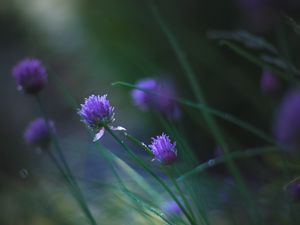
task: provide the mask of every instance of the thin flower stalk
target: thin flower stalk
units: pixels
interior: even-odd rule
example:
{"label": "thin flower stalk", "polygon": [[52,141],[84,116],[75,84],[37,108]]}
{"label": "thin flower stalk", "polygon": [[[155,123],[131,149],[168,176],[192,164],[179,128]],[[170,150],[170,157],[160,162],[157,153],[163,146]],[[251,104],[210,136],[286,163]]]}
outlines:
{"label": "thin flower stalk", "polygon": [[[36,97],[38,104],[39,107],[45,119],[48,128],[52,139],[54,144],[55,149],[62,163],[63,167],[59,166],[58,168],[61,173],[62,173],[63,177],[67,178],[67,182],[73,187],[74,191],[74,195],[86,216],[88,218],[91,225],[97,225],[97,224],[85,201],[81,190],[74,176],[69,167],[64,155],[62,151],[57,137],[55,133],[54,134],[51,128],[50,130],[50,126],[47,114],[43,106],[41,99],[39,95],[36,96]],[[60,163],[56,160],[57,161],[53,161],[57,167]],[[55,159],[50,154],[51,158],[51,160]]]}
{"label": "thin flower stalk", "polygon": [[119,144],[123,147],[133,160],[148,172],[155,180],[162,185],[162,186],[167,192],[176,202],[179,206],[190,223],[192,225],[196,225],[196,223],[183,206],[175,195],[163,180],[159,177],[144,163],[142,159],[141,159],[135,154],[132,151],[112,130],[108,127],[106,127],[106,129]]}

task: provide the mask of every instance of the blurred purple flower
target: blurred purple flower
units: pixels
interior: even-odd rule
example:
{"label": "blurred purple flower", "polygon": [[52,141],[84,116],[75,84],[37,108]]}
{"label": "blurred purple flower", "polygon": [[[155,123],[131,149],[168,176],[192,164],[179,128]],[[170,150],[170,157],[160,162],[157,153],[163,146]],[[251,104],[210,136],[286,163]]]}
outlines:
{"label": "blurred purple flower", "polygon": [[300,181],[294,181],[290,183],[289,183],[286,188],[287,193],[290,198],[293,202],[299,202],[300,200]]}
{"label": "blurred purple flower", "polygon": [[264,69],[263,72],[260,83],[261,90],[263,94],[271,96],[275,96],[276,95],[281,91],[282,87],[280,80],[267,69]]}
{"label": "blurred purple flower", "polygon": [[114,107],[111,106],[109,100],[107,100],[107,95],[99,96],[92,95],[85,99],[85,100],[84,104],[81,104],[81,108],[78,112],[78,113],[82,119],[83,124],[84,123],[90,128],[97,131],[98,132],[95,136],[94,141],[98,140],[103,136],[105,129],[104,129],[106,126],[113,130],[125,130],[124,128],[120,127],[116,127],[116,128],[111,125],[114,121],[115,120],[114,115]]}
{"label": "blurred purple flower", "polygon": [[25,59],[21,61],[12,69],[12,74],[16,81],[18,88],[18,90],[24,91],[25,93],[32,94],[36,94],[42,90],[46,84],[47,82],[47,74],[45,69],[40,60],[36,59]]}
{"label": "blurred purple flower", "polygon": [[228,203],[230,200],[231,194],[234,190],[235,183],[233,179],[232,181],[232,178],[226,177],[223,182],[223,184],[220,190],[219,194],[219,198],[222,203]]}
{"label": "blurred purple flower", "polygon": [[275,118],[273,129],[273,133],[276,138],[283,144],[287,147],[293,149],[298,149],[300,146],[300,89],[296,90],[293,90],[286,94],[281,103],[276,113]]}
{"label": "blurred purple flower", "polygon": [[242,13],[246,18],[251,26],[257,31],[266,31],[271,28],[275,28],[279,23],[282,16],[282,12],[287,12],[299,9],[300,5],[300,0],[236,0],[238,6],[242,12]]}
{"label": "blurred purple flower", "polygon": [[149,146],[154,155],[155,159],[162,163],[164,165],[169,165],[171,164],[175,161],[177,157],[176,142],[172,143],[171,142],[171,141],[167,135],[163,133],[161,136],[157,136],[156,138],[152,138],[152,142]]}
{"label": "blurred purple flower", "polygon": [[223,156],[223,152],[222,148],[218,145],[216,145],[214,149],[214,153],[213,151],[214,155],[214,157],[217,158]]}
{"label": "blurred purple flower", "polygon": [[170,216],[175,215],[179,215],[181,214],[181,210],[177,203],[173,200],[169,201],[168,201],[164,203],[162,207],[162,211],[166,214]]}
{"label": "blurred purple flower", "polygon": [[[48,128],[47,124],[44,118],[38,118],[34,120],[27,126],[27,127],[24,134],[24,138],[27,144],[45,149],[48,147],[51,141],[51,135]],[[53,130],[54,130],[54,125],[53,121],[49,121],[49,128]]]}
{"label": "blurred purple flower", "polygon": [[136,90],[138,89],[132,91],[132,97],[134,102],[140,109],[145,110],[154,110],[164,114],[168,117],[173,119],[177,119],[180,115],[180,111],[174,97],[176,97],[176,93],[175,88],[171,82],[167,80],[157,79],[151,78],[147,78],[137,82],[136,85],[139,88],[144,90]]}

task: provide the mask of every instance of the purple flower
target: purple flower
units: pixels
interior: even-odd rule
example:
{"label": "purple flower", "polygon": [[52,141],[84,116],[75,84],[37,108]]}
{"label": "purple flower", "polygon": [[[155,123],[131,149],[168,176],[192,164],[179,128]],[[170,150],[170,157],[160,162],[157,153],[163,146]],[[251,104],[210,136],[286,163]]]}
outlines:
{"label": "purple flower", "polygon": [[[38,147],[46,149],[49,145],[51,141],[51,135],[48,128],[47,124],[44,118],[38,118],[34,120],[33,120],[27,127],[24,134],[24,138],[27,144]],[[49,128],[53,130],[54,130],[54,123],[51,121],[49,121]]]}
{"label": "purple flower", "polygon": [[25,59],[21,61],[12,69],[12,74],[16,81],[19,90],[21,90],[29,94],[36,94],[39,92],[43,89],[47,82],[47,74],[45,69],[40,60],[34,59]]}
{"label": "purple flower", "polygon": [[267,95],[274,96],[280,92],[281,88],[282,88],[281,83],[278,78],[269,71],[270,70],[264,69],[261,79],[260,84],[261,90],[263,94]]}
{"label": "purple flower", "polygon": [[290,183],[289,183],[286,188],[287,193],[290,198],[293,202],[299,202],[300,200],[300,182],[298,181],[294,181]]}
{"label": "purple flower", "polygon": [[173,85],[170,81],[159,79],[147,78],[136,82],[136,86],[142,90],[137,89],[132,91],[132,97],[134,102],[140,109],[145,110],[154,110],[159,112],[173,119],[177,119],[180,115],[180,111],[176,102],[174,99],[175,95],[175,89]]}
{"label": "purple flower", "polygon": [[103,136],[105,129],[104,129],[106,126],[114,130],[125,130],[124,128],[120,127],[116,127],[116,128],[111,126],[112,122],[114,122],[115,118],[114,117],[114,107],[111,106],[109,100],[107,100],[107,95],[99,96],[92,95],[85,99],[85,100],[84,104],[81,104],[81,108],[78,112],[78,113],[81,117],[83,122],[89,127],[94,130],[98,132],[95,137],[94,141],[98,140]]}
{"label": "purple flower", "polygon": [[165,202],[162,207],[162,210],[165,214],[170,215],[179,215],[181,214],[181,210],[177,203],[175,201],[171,200],[172,201]]}
{"label": "purple flower", "polygon": [[164,165],[168,165],[172,164],[175,161],[177,157],[176,142],[172,143],[171,142],[171,141],[167,135],[163,133],[161,136],[157,136],[156,138],[152,138],[152,142],[150,146],[149,144],[149,147],[154,155],[155,159],[162,163]]}
{"label": "purple flower", "polygon": [[275,118],[273,129],[274,136],[283,144],[287,147],[292,149],[296,149],[300,147],[300,89],[294,90],[289,92],[283,99],[276,113]]}

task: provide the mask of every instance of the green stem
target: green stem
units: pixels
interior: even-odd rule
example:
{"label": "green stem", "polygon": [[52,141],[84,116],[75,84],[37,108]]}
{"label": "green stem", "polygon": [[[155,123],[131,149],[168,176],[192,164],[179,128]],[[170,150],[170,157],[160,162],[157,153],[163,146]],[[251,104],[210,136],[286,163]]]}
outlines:
{"label": "green stem", "polygon": [[[274,144],[280,147],[280,144],[275,141],[271,136],[267,134],[263,131],[244,121],[226,112],[221,111],[213,108],[205,104],[201,103],[197,103],[187,100],[183,98],[170,98],[177,102],[183,105],[184,105],[203,111],[212,115],[220,118],[238,126],[262,139],[272,144]],[[137,89],[145,92],[148,93],[159,96],[163,96],[163,95],[141,88],[138,87],[132,84],[125,82],[120,81],[112,83],[112,85],[118,85],[134,89]]]}
{"label": "green stem", "polygon": [[153,156],[153,154],[151,150],[147,147],[147,145],[141,142],[137,139],[131,135],[126,132],[125,133],[124,131],[120,133],[122,134],[129,140],[136,145],[140,147],[144,150],[150,155]]}
{"label": "green stem", "polygon": [[[206,100],[196,78],[196,75],[193,69],[189,63],[185,53],[181,48],[178,42],[166,23],[161,16],[159,11],[155,3],[150,4],[150,8],[154,17],[168,40],[178,60],[186,74],[194,95],[199,103],[206,103]],[[203,110],[202,114],[211,132],[211,133],[215,140],[221,147],[225,155],[229,154],[229,147],[224,138],[222,131],[214,119],[210,114]],[[240,191],[242,195],[245,199],[249,207],[253,209],[256,208],[252,200],[240,173],[237,167],[233,161],[229,158],[226,159],[226,165],[236,181]],[[256,215],[253,215],[253,221],[257,221],[257,214],[259,213],[255,213]]]}
{"label": "green stem", "polygon": [[156,181],[162,185],[162,186],[174,200],[178,205],[186,217],[192,225],[196,225],[195,221],[194,221],[186,210],[178,199],[164,181],[153,172],[137,155],[133,153],[131,149],[118,137],[110,128],[106,126],[105,128],[120,145],[125,149],[132,159],[150,174]]}
{"label": "green stem", "polygon": [[46,111],[43,106],[42,101],[39,95],[37,95],[36,98],[40,109],[42,113],[44,118],[51,137],[52,138],[55,149],[59,157],[62,162],[63,167],[61,167],[59,162],[58,162],[54,156],[54,159],[51,155],[51,159],[56,161],[54,161],[54,162],[56,166],[60,166],[58,168],[63,175],[74,189],[74,193],[73,191],[74,196],[78,202],[86,216],[89,220],[91,225],[97,225],[97,224],[85,201],[81,190],[69,167],[64,155],[62,151],[57,137],[55,133],[51,128],[48,116],[47,115]]}
{"label": "green stem", "polygon": [[275,147],[265,147],[267,148],[259,149],[251,149],[244,151],[238,151],[230,153],[227,155],[216,158],[211,159],[206,162],[199,165],[190,171],[182,175],[178,178],[177,179],[178,181],[182,181],[196,174],[203,172],[208,169],[216,166],[222,163],[226,162],[227,158],[231,158],[231,160],[235,159],[239,159],[253,157],[263,154],[273,153],[275,152],[279,152],[279,150]]}
{"label": "green stem", "polygon": [[195,216],[191,207],[190,204],[185,196],[185,195],[180,188],[177,182],[172,173],[169,169],[170,168],[162,167],[162,169],[169,178],[173,184],[179,194],[185,205],[190,214],[194,221],[196,221]]}

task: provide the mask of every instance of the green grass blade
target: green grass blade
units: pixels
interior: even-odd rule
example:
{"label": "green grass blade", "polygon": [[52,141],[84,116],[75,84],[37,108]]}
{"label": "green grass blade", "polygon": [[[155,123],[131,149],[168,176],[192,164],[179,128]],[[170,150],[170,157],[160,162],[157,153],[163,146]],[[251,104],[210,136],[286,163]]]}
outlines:
{"label": "green grass blade", "polygon": [[67,182],[71,185],[73,190],[74,190],[72,193],[78,202],[90,223],[90,224],[94,225],[98,225],[92,214],[86,202],[83,194],[80,187],[77,182],[69,166],[61,148],[57,135],[53,131],[50,126],[49,123],[49,118],[47,113],[45,109],[44,108],[42,101],[39,95],[37,95],[36,98],[39,107],[44,118],[46,122],[47,128],[48,129],[51,136],[52,141],[53,141],[56,152],[61,162],[62,166],[60,166],[60,162],[58,161],[54,161],[55,157],[51,157],[51,158],[56,165],[59,170],[67,180]]}
{"label": "green grass blade", "polygon": [[232,152],[227,155],[228,156],[223,156],[216,158],[210,160],[206,162],[199,165],[193,169],[185,173],[178,178],[177,179],[178,181],[182,181],[192,176],[196,175],[209,169],[225,162],[227,157],[229,157],[232,159],[240,159],[253,157],[264,154],[267,154],[279,152],[278,148],[276,147],[265,147],[261,148],[258,148]]}
{"label": "green grass blade", "polygon": [[[226,112],[220,111],[201,103],[195,103],[185,99],[181,98],[173,98],[174,100],[183,105],[203,111],[204,111],[229,122],[238,126],[264,140],[270,143],[274,144],[279,145],[273,138],[261,130],[242,120]],[[118,81],[111,84],[115,86],[118,85],[134,89],[138,89],[145,92],[156,95],[160,95],[159,94],[143,89],[140,88],[132,84],[126,82]]]}
{"label": "green grass blade", "polygon": [[255,56],[249,53],[245,50],[241,48],[237,45],[228,41],[221,41],[220,44],[221,46],[225,46],[227,47],[239,55],[256,65],[262,68],[267,68],[272,72],[277,75],[284,80],[289,82],[293,84],[299,84],[299,80],[296,79],[290,76],[286,76],[285,72],[283,72],[266,63],[260,59],[259,59]]}
{"label": "green grass blade", "polygon": [[127,196],[135,203],[140,207],[145,210],[147,210],[151,212],[155,215],[162,219],[165,222],[170,225],[175,225],[170,221],[169,221],[164,213],[159,209],[148,203],[136,194],[132,192],[127,189],[122,189],[123,193]]}
{"label": "green grass blade", "polygon": [[172,191],[164,181],[158,176],[144,163],[142,159],[141,159],[123,142],[109,127],[105,127],[106,129],[112,136],[126,151],[133,160],[153,177],[167,192],[171,197],[178,205],[181,209],[184,214],[191,224],[194,225],[196,224],[184,207]]}

